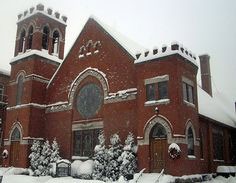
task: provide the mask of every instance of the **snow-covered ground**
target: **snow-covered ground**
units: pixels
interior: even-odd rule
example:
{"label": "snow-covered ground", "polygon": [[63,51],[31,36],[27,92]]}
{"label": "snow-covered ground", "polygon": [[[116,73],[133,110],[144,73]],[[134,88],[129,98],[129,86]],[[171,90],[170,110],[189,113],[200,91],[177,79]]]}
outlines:
{"label": "snow-covered ground", "polygon": [[[4,176],[3,177],[2,183],[103,183],[102,181],[94,180],[87,180],[77,179],[70,177],[58,178],[54,178],[50,176],[45,176],[37,177],[26,175],[16,175],[23,172],[25,172],[25,169],[15,168],[0,168],[0,174]],[[163,175],[163,176],[157,173],[145,173],[140,176],[140,177],[137,182],[138,183],[169,183],[174,182],[174,177],[170,175]],[[204,183],[236,183],[236,177],[229,177],[228,179],[219,176],[214,179],[211,180]],[[186,179],[190,177],[196,176],[197,177],[199,175],[194,175],[190,176],[183,176],[182,178]],[[121,179],[115,183],[127,183],[126,181],[122,181],[122,179]],[[132,180],[128,183],[135,183],[136,181],[137,180]],[[138,178],[139,174],[135,174],[134,178]],[[159,181],[157,180],[158,178],[159,176]]]}

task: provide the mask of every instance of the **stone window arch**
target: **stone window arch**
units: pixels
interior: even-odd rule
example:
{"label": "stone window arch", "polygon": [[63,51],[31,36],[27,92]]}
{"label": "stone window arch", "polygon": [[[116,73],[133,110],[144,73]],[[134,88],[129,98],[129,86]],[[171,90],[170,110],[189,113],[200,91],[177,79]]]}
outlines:
{"label": "stone window arch", "polygon": [[48,49],[49,41],[50,30],[48,26],[44,26],[43,30],[42,39],[42,48],[47,50]]}
{"label": "stone window arch", "polygon": [[71,105],[72,106],[74,102],[74,98],[76,95],[75,93],[78,87],[83,80],[89,76],[95,77],[100,83],[102,87],[103,92],[103,96],[105,99],[108,95],[109,88],[108,81],[105,76],[105,74],[97,69],[89,68],[87,68],[78,75],[75,79],[71,85],[71,86],[68,97],[69,99],[69,105]]}
{"label": "stone window arch", "polygon": [[9,137],[10,141],[22,141],[22,127],[20,123],[21,122],[15,122],[12,127],[10,133]]}
{"label": "stone window arch", "polygon": [[167,140],[168,144],[172,143],[173,140],[172,135],[172,127],[170,123],[165,117],[161,116],[155,116],[150,119],[149,119],[144,128],[144,138],[138,142],[141,145],[149,145],[150,141],[150,137],[152,132],[153,132],[153,128],[155,128],[155,125],[160,125],[164,128],[166,135],[164,135],[164,132],[162,132],[165,137]]}
{"label": "stone window arch", "polygon": [[25,29],[22,29],[21,33],[20,33],[19,48],[19,52],[24,52],[25,50],[26,35],[26,33]]}

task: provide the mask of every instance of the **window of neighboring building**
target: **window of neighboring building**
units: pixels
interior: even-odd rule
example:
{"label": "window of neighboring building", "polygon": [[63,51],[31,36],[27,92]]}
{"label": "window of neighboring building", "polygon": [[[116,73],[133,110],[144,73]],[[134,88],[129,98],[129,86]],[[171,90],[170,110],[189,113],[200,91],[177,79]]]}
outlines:
{"label": "window of neighboring building", "polygon": [[21,103],[21,101],[23,93],[23,84],[24,76],[22,75],[21,74],[18,78],[17,86],[16,99],[16,105],[20,105]]}
{"label": "window of neighboring building", "polygon": [[49,38],[49,34],[50,32],[48,27],[46,25],[43,30],[42,43],[42,48],[47,50],[48,48]]}
{"label": "window of neighboring building", "polygon": [[219,129],[213,129],[212,133],[213,143],[213,156],[215,160],[222,160],[224,159],[223,154],[224,146],[223,135],[223,131]]}
{"label": "window of neighboring building", "polygon": [[191,103],[194,104],[194,93],[193,86],[190,85],[184,82],[183,83],[183,100]]}
{"label": "window of neighboring building", "polygon": [[59,53],[59,40],[60,36],[58,31],[54,31],[53,34],[53,40],[52,47],[53,45],[52,49],[52,53],[57,54]]}
{"label": "window of neighboring building", "polygon": [[194,155],[194,136],[193,131],[191,127],[189,127],[187,133],[187,143],[188,151],[188,155]]}
{"label": "window of neighboring building", "polygon": [[26,33],[25,31],[24,28],[20,34],[19,48],[19,52],[24,52],[25,50],[25,45],[26,37],[25,39]]}
{"label": "window of neighboring building", "polygon": [[74,131],[74,156],[81,156],[92,157],[94,153],[94,148],[98,143],[98,137],[100,130],[101,129],[92,129],[88,130],[82,130]]}
{"label": "window of neighboring building", "polygon": [[160,81],[162,82],[147,84],[146,87],[146,99],[147,101],[151,101],[163,99],[167,99],[168,97],[168,85],[167,81]]}
{"label": "window of neighboring building", "polygon": [[1,83],[0,86],[0,102],[4,101],[3,100],[4,91],[4,87]]}
{"label": "window of neighboring building", "polygon": [[33,26],[30,26],[28,34],[28,49],[31,49],[32,48],[33,36]]}

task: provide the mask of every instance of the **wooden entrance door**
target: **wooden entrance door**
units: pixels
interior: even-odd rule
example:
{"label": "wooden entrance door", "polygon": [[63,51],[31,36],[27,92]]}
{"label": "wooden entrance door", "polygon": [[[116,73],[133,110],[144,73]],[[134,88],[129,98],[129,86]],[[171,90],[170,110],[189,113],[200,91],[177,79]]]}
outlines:
{"label": "wooden entrance door", "polygon": [[11,141],[10,157],[10,165],[15,167],[19,167],[19,154],[20,156],[19,152],[20,148],[19,149],[20,145],[20,141]]}
{"label": "wooden entrance door", "polygon": [[150,150],[151,161],[150,164],[151,172],[161,172],[161,170],[165,168],[165,159],[167,152],[167,140],[165,139],[151,139],[151,143]]}

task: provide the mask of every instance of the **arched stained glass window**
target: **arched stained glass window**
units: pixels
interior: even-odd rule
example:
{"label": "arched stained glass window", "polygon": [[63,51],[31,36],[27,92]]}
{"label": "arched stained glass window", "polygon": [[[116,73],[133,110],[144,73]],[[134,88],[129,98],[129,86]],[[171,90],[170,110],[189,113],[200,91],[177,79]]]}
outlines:
{"label": "arched stained glass window", "polygon": [[12,133],[11,137],[11,141],[19,141],[20,139],[20,130],[16,127],[15,127]]}
{"label": "arched stained glass window", "polygon": [[192,127],[188,128],[187,135],[187,142],[188,144],[187,143],[188,149],[188,155],[194,155],[194,137],[192,128],[190,128]]}
{"label": "arched stained glass window", "polygon": [[49,35],[50,32],[48,27],[46,25],[43,30],[42,43],[42,48],[47,50],[48,49]]}
{"label": "arched stained glass window", "polygon": [[23,93],[23,84],[24,76],[22,75],[21,74],[18,78],[17,88],[16,99],[16,105],[20,105],[21,103],[21,101]]}
{"label": "arched stained glass window", "polygon": [[160,125],[162,124],[157,123],[153,128],[151,132],[151,137],[154,138],[167,138],[167,134],[165,129],[164,126]]}

